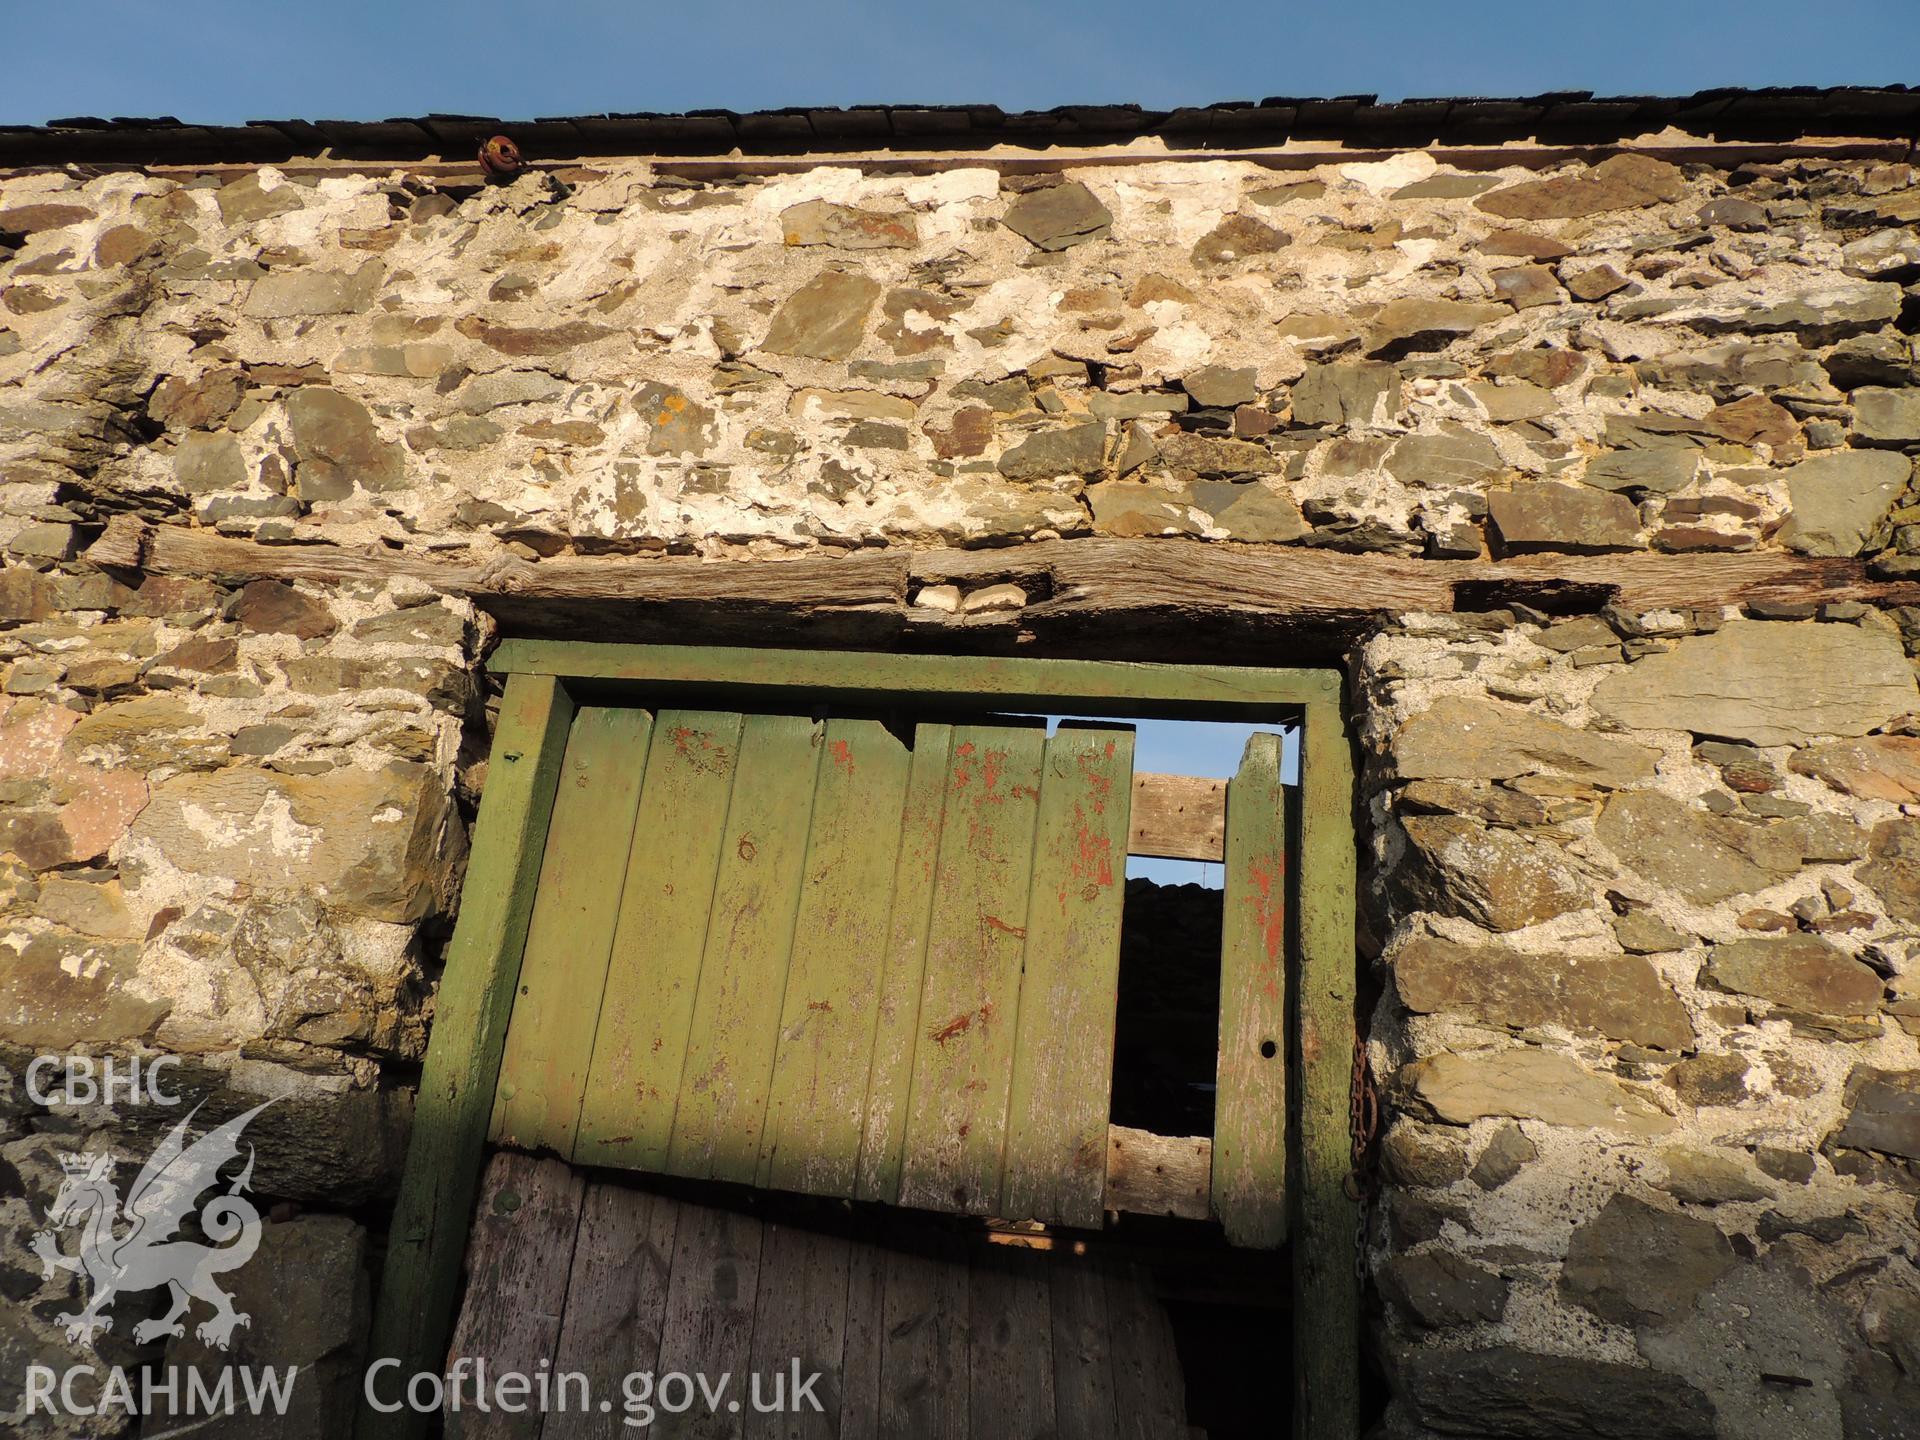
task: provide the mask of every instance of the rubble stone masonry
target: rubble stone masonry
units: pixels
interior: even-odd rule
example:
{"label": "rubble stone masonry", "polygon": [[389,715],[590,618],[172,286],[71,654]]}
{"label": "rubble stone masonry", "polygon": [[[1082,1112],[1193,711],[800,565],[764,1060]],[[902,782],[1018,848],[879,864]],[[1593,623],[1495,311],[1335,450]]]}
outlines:
{"label": "rubble stone masonry", "polygon": [[[1008,175],[977,159],[911,176],[841,164],[701,181],[618,160],[527,173],[510,185],[443,184],[400,169],[0,175],[0,1052],[181,1056],[175,1082],[214,1117],[287,1091],[255,1127],[260,1191],[376,1224],[393,1184],[486,751],[485,614],[417,576],[338,582],[152,573],[87,558],[115,516],[254,541],[524,570],[566,555],[735,560],[1122,537],[1166,547],[1201,571],[1230,546],[1284,556],[1311,548],[1433,562],[1519,555],[1861,558],[1881,578],[1920,576],[1919,188],[1906,165],[1839,159],[1669,164],[1656,145],[1579,163],[1445,168],[1424,152],[1282,170],[1245,159],[1139,160]],[[1362,778],[1363,960],[1380,986],[1369,1045],[1388,1113],[1368,1254],[1393,1436],[1896,1437],[1920,1419],[1920,610],[1851,602],[1710,604],[1393,615],[1347,651]],[[0,1114],[0,1416],[17,1406],[21,1356],[62,1364],[71,1276],[44,1283],[28,1249],[69,1148],[150,1141],[153,1115],[28,1100],[18,1084]],[[315,1274],[366,1248],[362,1227],[318,1215],[311,1242],[278,1247]],[[1017,618],[1023,592],[1000,585],[971,607]],[[923,610],[967,611],[965,587],[928,587]]]}

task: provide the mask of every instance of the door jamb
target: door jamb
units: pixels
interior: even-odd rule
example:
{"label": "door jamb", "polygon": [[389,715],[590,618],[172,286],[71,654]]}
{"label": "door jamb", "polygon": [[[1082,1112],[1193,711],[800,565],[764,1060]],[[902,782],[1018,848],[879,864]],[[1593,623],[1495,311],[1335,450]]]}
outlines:
{"label": "door jamb", "polygon": [[[440,1370],[445,1361],[499,1068],[568,730],[580,697],[612,688],[672,699],[715,692],[759,706],[832,697],[884,703],[939,701],[943,707],[1087,709],[1103,714],[1174,718],[1292,719],[1301,725],[1299,865],[1288,894],[1298,941],[1289,1036],[1288,1138],[1294,1316],[1295,1440],[1354,1440],[1358,1430],[1360,1294],[1354,1259],[1355,1206],[1346,1193],[1355,982],[1353,762],[1338,671],[1060,659],[945,656],[509,639],[496,648],[488,668],[507,677],[454,933],[436,1006],[368,1349],[369,1362],[394,1358],[399,1378]],[[412,1440],[427,1420],[407,1407],[385,1414],[362,1409],[359,1440]]]}

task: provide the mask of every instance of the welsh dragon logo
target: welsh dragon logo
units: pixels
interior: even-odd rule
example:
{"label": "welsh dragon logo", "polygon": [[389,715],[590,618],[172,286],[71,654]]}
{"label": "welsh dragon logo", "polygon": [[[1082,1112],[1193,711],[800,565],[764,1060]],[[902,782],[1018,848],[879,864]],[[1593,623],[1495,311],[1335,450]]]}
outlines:
{"label": "welsh dragon logo", "polygon": [[[92,1292],[84,1309],[56,1317],[72,1340],[92,1346],[95,1335],[113,1327],[107,1311],[121,1294],[168,1287],[172,1300],[166,1315],[136,1324],[132,1335],[138,1343],[184,1335],[183,1317],[196,1298],[215,1310],[194,1332],[203,1342],[225,1350],[236,1327],[250,1324],[250,1317],[233,1309],[232,1297],[216,1284],[217,1276],[246,1264],[258,1247],[262,1220],[244,1191],[250,1186],[254,1157],[249,1145],[245,1168],[199,1210],[199,1224],[211,1245],[174,1237],[203,1193],[220,1182],[219,1170],[240,1155],[242,1132],[271,1100],[187,1143],[187,1132],[199,1106],[173,1127],[141,1171],[123,1205],[112,1177],[113,1157],[103,1154],[72,1154],[61,1157],[65,1178],[47,1214],[48,1226],[30,1242],[48,1280],[61,1270],[85,1274]],[[57,1249],[57,1232],[83,1226],[78,1250],[70,1256]]]}

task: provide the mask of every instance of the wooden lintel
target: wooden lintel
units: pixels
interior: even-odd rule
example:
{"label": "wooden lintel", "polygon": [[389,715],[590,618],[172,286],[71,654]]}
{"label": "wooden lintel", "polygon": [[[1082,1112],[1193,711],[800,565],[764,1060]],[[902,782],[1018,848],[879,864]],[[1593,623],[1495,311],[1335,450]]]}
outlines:
{"label": "wooden lintel", "polygon": [[[1612,601],[1634,612],[1770,602],[1920,604],[1920,582],[1874,580],[1861,560],[1804,557],[1785,553],[1533,555],[1494,561],[1432,561],[1315,549],[1156,539],[1081,538],[982,550],[869,550],[783,559],[711,560],[688,556],[499,558],[483,563],[398,550],[317,544],[269,545],[120,515],[85,554],[102,567],[181,575],[372,583],[407,577],[470,599],[515,635],[569,637],[592,632],[620,640],[683,639],[694,620],[704,640],[791,644],[836,640],[875,649],[910,645],[985,652],[1024,650],[1041,641],[1055,654],[1100,653],[1116,658],[1190,660],[1198,636],[1211,658],[1306,664],[1336,655],[1392,615],[1492,609],[1517,600],[1557,614],[1593,611]],[[967,618],[912,604],[921,587],[952,582],[966,587],[1011,581],[1030,597],[1023,610]]]}
{"label": "wooden lintel", "polygon": [[1128,854],[1136,856],[1220,862],[1224,856],[1227,783],[1222,779],[1136,772],[1133,778]]}
{"label": "wooden lintel", "polygon": [[[1907,139],[1869,136],[1797,137],[1773,140],[1729,140],[1702,135],[1638,144],[1626,139],[1561,144],[1542,140],[1422,145],[1416,139],[1400,145],[1373,140],[1293,140],[1278,146],[1223,145],[1146,150],[1108,145],[915,150],[898,148],[757,155],[637,155],[584,151],[576,156],[529,161],[528,171],[549,172],[626,163],[649,164],[657,174],[704,180],[768,177],[813,171],[825,166],[854,168],[871,175],[928,175],[964,168],[986,168],[1006,175],[1049,170],[1231,161],[1278,171],[1305,170],[1324,164],[1380,161],[1410,151],[1425,151],[1441,165],[1463,170],[1486,170],[1510,166],[1540,169],[1577,160],[1593,163],[1617,153],[1644,154],[1676,164],[1699,163],[1729,170],[1743,163],[1782,163],[1800,159],[1905,161],[1914,153]],[[93,162],[103,169],[138,170],[169,177],[211,175],[224,181],[242,177],[270,162],[292,178],[401,174],[446,185],[481,185],[486,176],[470,159],[434,156],[318,156],[291,157],[273,162],[217,159],[159,163]]]}

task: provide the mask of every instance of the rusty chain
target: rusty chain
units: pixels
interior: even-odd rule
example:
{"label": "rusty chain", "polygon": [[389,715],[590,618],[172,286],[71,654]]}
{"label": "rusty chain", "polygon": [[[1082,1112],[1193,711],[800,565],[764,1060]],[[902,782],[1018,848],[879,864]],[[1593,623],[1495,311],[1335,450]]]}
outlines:
{"label": "rusty chain", "polygon": [[1369,1214],[1377,1187],[1375,1142],[1380,1125],[1380,1106],[1365,1039],[1356,1021],[1349,1110],[1350,1169],[1343,1181],[1343,1192],[1359,1207],[1354,1244],[1354,1265],[1356,1277],[1363,1282],[1367,1277],[1366,1256]]}

